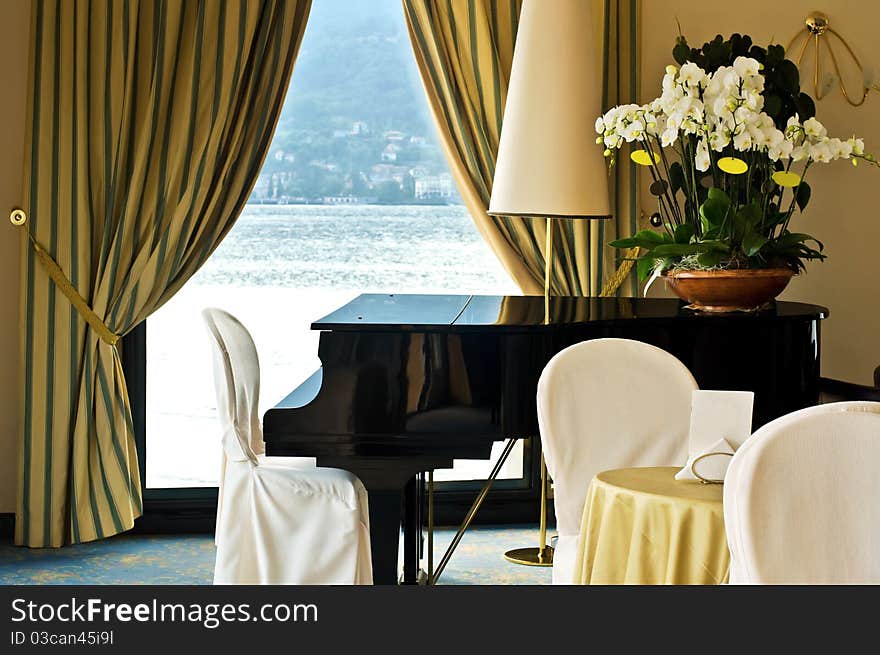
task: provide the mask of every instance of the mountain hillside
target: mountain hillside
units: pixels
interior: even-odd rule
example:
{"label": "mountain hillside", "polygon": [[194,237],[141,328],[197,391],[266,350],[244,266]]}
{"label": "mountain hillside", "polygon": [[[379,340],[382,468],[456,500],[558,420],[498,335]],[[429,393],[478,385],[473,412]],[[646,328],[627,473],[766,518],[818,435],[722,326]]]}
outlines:
{"label": "mountain hillside", "polygon": [[399,0],[315,0],[287,96],[267,160],[252,199],[259,202],[374,201],[385,202],[450,201],[454,194],[419,78]]}

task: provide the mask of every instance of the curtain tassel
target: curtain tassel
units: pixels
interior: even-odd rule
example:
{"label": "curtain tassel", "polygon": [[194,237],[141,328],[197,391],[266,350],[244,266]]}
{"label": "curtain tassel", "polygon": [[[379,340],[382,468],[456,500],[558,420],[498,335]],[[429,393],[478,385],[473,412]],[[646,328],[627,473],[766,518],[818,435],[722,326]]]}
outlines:
{"label": "curtain tassel", "polygon": [[114,348],[121,337],[108,328],[104,322],[93,310],[86,301],[73,286],[57,263],[25,226],[27,219],[26,213],[20,209],[14,209],[10,215],[10,221],[14,226],[24,227],[33,249],[39,260],[52,280],[60,290],[68,299],[82,317],[96,332],[100,339]]}

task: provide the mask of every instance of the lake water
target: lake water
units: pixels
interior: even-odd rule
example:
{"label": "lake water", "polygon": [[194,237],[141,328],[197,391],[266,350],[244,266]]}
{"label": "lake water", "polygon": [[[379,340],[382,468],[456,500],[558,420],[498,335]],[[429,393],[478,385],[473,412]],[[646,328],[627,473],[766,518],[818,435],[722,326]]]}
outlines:
{"label": "lake water", "polygon": [[268,205],[247,207],[233,230],[190,284],[323,289],[347,289],[368,292],[394,291],[401,292],[435,291],[493,293],[501,290],[516,293],[516,288],[479,235],[466,209],[462,205],[440,206],[385,206]]}
{"label": "lake water", "polygon": [[[317,358],[317,335],[308,325],[362,292],[515,294],[520,293],[479,235],[464,206],[247,206],[233,229],[205,265],[173,299],[148,319],[147,432],[147,487],[203,486],[216,484],[220,465],[219,425],[216,416],[208,335],[199,317],[203,307],[218,306],[237,316],[251,331],[261,356],[261,412],[273,405],[321,365]],[[471,478],[485,476],[486,463],[461,463],[439,478]],[[512,456],[501,477],[520,477],[520,460]]]}

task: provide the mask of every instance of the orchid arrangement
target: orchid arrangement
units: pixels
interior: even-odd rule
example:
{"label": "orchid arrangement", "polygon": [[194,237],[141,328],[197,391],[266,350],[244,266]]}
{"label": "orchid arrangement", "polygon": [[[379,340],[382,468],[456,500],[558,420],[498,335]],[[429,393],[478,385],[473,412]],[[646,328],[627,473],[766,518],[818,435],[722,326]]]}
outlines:
{"label": "orchid arrangement", "polygon": [[783,46],[773,45],[766,49],[753,46],[749,37],[735,35],[725,42],[720,35],[700,49],[691,49],[680,36],[673,53],[680,67],[668,65],[662,84],[662,95],[646,105],[631,104],[614,107],[596,120],[597,143],[603,144],[610,166],[615,163],[624,144],[628,144],[632,161],[649,169],[652,181],[650,192],[657,198],[659,211],[650,216],[652,228],[610,243],[614,248],[641,248],[645,253],[636,259],[639,275],[643,280],[673,269],[765,268],[783,266],[802,271],[805,260],[824,259],[823,246],[814,236],[789,229],[795,211],[804,212],[812,191],[804,178],[812,165],[846,159],[878,164],[873,156],[865,152],[861,138],[833,138],[815,117],[813,101],[800,91],[797,67],[784,57]]}

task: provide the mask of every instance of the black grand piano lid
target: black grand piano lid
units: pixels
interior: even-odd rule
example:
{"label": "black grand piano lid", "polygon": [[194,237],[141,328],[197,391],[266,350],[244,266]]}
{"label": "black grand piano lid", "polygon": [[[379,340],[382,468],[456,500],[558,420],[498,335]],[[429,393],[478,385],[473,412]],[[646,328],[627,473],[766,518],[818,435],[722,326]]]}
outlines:
{"label": "black grand piano lid", "polygon": [[314,330],[362,330],[366,328],[392,328],[396,331],[423,331],[427,328],[449,328],[468,304],[472,296],[466,295],[396,294],[362,294],[326,316],[314,322],[311,327]]}
{"label": "black grand piano lid", "polygon": [[535,328],[591,323],[614,322],[628,319],[675,320],[687,317],[715,321],[733,321],[790,318],[827,318],[829,311],[824,307],[796,302],[781,301],[760,312],[739,312],[723,314],[703,314],[686,309],[684,303],[676,299],[554,296],[550,298],[550,326],[544,324],[544,296],[516,296],[421,294],[362,294],[340,308],[313,323],[312,330],[342,330],[391,329],[395,331],[423,331],[427,329],[444,331],[475,330],[500,326]]}

